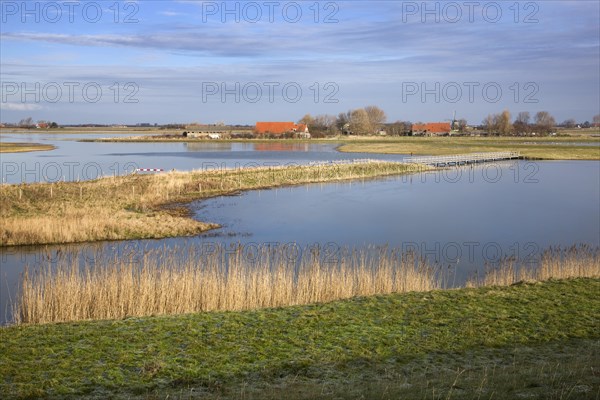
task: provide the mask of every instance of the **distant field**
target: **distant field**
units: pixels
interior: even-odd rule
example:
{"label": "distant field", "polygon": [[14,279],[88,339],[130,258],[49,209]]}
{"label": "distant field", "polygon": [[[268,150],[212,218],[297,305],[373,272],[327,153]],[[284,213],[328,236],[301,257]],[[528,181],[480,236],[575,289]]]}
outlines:
{"label": "distant field", "polygon": [[524,157],[532,159],[573,160],[600,160],[600,137],[571,137],[558,136],[541,138],[529,137],[411,137],[377,138],[372,139],[364,138],[358,138],[350,142],[343,143],[338,149],[343,152],[363,152],[372,153],[444,155],[481,152],[507,151],[512,150],[521,152]]}
{"label": "distant field", "polygon": [[[170,138],[150,135],[83,140],[97,142],[218,142],[222,141],[231,142],[260,142],[273,143],[283,141],[293,143],[340,143],[338,150],[344,152],[387,153],[387,154],[444,155],[480,152],[507,151],[511,150],[520,151],[523,156],[530,159],[579,160],[600,160],[600,129],[561,130],[559,136],[543,137],[458,137],[454,136],[442,137],[396,137],[340,136],[321,139],[227,139],[217,140],[193,138],[175,137]],[[161,134],[179,134],[179,131],[169,132],[156,130],[148,133]]]}
{"label": "distant field", "polygon": [[0,134],[96,134],[100,133],[115,134],[148,134],[171,133],[180,133],[181,130],[159,130],[158,128],[150,127],[66,127],[62,128],[46,129],[7,128],[0,128]]}
{"label": "distant field", "polygon": [[373,296],[320,304],[240,312],[209,312],[185,315],[0,328],[0,398],[18,398],[229,399],[519,399],[597,399],[600,394],[600,352],[599,341],[600,279],[576,279],[509,286]]}
{"label": "distant field", "polygon": [[43,151],[52,150],[55,148],[53,145],[49,145],[34,143],[12,143],[0,142],[0,153],[30,152],[35,151]]}
{"label": "distant field", "polygon": [[582,129],[572,128],[559,130],[558,133],[562,135],[581,136],[600,135],[600,127],[596,128],[592,128]]}

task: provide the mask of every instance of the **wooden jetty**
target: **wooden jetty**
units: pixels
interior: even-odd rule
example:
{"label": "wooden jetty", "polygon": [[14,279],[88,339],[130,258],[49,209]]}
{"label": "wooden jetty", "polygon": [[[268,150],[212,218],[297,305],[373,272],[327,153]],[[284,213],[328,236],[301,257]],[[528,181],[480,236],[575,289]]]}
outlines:
{"label": "wooden jetty", "polygon": [[520,153],[512,151],[508,151],[504,152],[489,152],[475,153],[456,155],[434,156],[413,156],[404,158],[402,162],[409,163],[416,163],[430,165],[438,167],[454,166],[497,161],[515,159],[521,158]]}

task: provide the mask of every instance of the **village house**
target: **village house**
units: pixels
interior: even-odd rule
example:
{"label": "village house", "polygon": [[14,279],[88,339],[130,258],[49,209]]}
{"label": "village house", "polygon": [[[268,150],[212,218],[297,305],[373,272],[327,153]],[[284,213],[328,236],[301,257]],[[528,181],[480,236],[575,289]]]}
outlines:
{"label": "village house", "polygon": [[293,122],[257,122],[256,124],[255,133],[258,135],[263,135],[267,134],[276,135],[281,135],[287,133],[296,133],[300,136],[310,138],[310,135],[307,124],[297,124]]}
{"label": "village house", "polygon": [[208,139],[220,139],[229,137],[229,133],[223,126],[219,125],[203,125],[195,123],[186,126],[186,131],[184,131],[182,135],[189,138]]}
{"label": "village house", "polygon": [[427,136],[438,135],[448,135],[451,131],[451,122],[432,122],[434,123],[414,124],[412,126],[412,131],[413,135],[423,135]]}

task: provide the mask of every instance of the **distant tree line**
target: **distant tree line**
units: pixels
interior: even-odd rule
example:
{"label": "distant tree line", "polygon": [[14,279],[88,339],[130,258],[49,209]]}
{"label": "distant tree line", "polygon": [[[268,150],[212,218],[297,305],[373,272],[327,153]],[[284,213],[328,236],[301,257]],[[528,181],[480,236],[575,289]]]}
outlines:
{"label": "distant tree line", "polygon": [[37,123],[33,121],[33,117],[26,117],[28,118],[21,119],[17,125],[18,127],[23,128],[32,129],[38,127],[44,129],[54,129],[59,127],[59,125],[55,122],[42,120],[38,120]]}
{"label": "distant tree line", "polygon": [[[498,114],[489,114],[482,122],[482,128],[489,134],[502,136],[517,135],[547,135],[554,132],[556,127],[569,128],[574,128],[578,126],[582,128],[588,128],[592,126],[588,121],[578,125],[575,119],[566,119],[562,124],[557,124],[555,119],[548,111],[540,111],[536,113],[532,120],[530,113],[526,111],[519,112],[513,122],[510,110],[505,110]],[[600,126],[600,114],[593,117],[593,126]]]}
{"label": "distant tree line", "polygon": [[353,109],[346,112],[338,114],[338,116],[327,114],[318,115],[314,117],[307,113],[298,123],[307,124],[312,137],[327,136],[342,134],[371,135],[376,134],[383,128],[387,118],[386,114],[383,110],[376,106],[371,105],[363,108]]}
{"label": "distant tree line", "polygon": [[[409,121],[398,121],[386,124],[387,117],[385,112],[377,106],[367,106],[363,108],[353,109],[337,115],[323,114],[312,117],[309,113],[305,115],[297,122],[307,125],[312,137],[334,136],[340,134],[367,135],[375,135],[384,130],[387,135],[394,136],[412,135],[413,122]],[[514,120],[509,110],[505,110],[500,113],[488,115],[482,122],[480,129],[492,135],[504,136],[515,135],[547,135],[554,132],[557,127],[566,128],[588,128],[592,126],[600,127],[600,115],[593,116],[593,124],[587,121],[579,124],[572,117],[557,125],[555,118],[547,111],[539,111],[532,117],[528,111],[519,112]],[[452,121],[452,131],[463,133],[467,131],[468,125],[466,119],[462,118]]]}

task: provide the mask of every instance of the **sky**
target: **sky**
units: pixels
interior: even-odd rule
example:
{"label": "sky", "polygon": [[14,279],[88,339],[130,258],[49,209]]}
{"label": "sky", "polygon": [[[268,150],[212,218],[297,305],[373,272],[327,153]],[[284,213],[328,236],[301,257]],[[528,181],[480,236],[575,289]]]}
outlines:
{"label": "sky", "polygon": [[600,113],[600,4],[597,0],[557,1],[311,1],[115,1],[1,1],[0,57],[1,81],[0,122],[16,122],[27,117],[67,124],[206,123],[253,124],[257,121],[298,121],[303,115],[336,114],[372,104],[385,110],[388,121],[428,122],[464,118],[471,124],[480,124],[487,114],[510,110],[514,117],[519,111],[549,111],[559,123],[571,117],[581,123]]}

